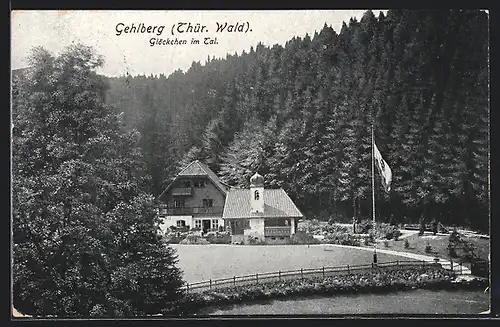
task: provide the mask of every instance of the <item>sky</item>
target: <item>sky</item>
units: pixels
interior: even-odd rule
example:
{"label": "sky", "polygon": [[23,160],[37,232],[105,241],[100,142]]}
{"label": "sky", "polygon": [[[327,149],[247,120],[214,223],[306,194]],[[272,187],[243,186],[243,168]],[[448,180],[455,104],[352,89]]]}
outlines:
{"label": "sky", "polygon": [[[66,46],[75,43],[82,43],[94,47],[99,54],[104,56],[105,64],[99,72],[108,76],[164,74],[168,75],[178,69],[187,70],[194,60],[204,64],[208,57],[225,58],[227,54],[240,54],[261,42],[265,45],[284,44],[294,36],[303,37],[307,34],[313,36],[315,31],[320,31],[325,23],[339,33],[343,22],[348,23],[350,18],[355,16],[359,21],[366,10],[316,10],[246,11],[207,11],[165,10],[143,11],[93,10],[58,11],[23,10],[11,12],[11,62],[12,70],[28,66],[27,58],[32,47],[41,46],[56,55]],[[186,40],[187,44],[168,44],[151,46],[151,38],[162,39],[164,43],[177,39]],[[150,27],[150,33],[126,33],[125,27]],[[223,32],[217,32],[217,23],[228,26]],[[236,25],[236,29],[244,31],[229,31],[229,25]],[[386,14],[387,10],[373,10],[377,17],[381,11]],[[199,40],[199,44],[191,44],[192,39]],[[206,39],[213,42],[217,44],[204,44]],[[188,22],[192,25],[193,30],[187,30]],[[201,32],[196,29],[205,26]]]}

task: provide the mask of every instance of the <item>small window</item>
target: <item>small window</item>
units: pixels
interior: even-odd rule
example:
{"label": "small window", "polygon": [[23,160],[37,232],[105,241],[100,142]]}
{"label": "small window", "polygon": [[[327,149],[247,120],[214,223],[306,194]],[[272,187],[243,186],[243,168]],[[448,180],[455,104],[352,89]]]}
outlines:
{"label": "small window", "polygon": [[194,183],[194,187],[201,188],[205,187],[205,180],[199,179],[200,180],[195,180]]}
{"label": "small window", "polygon": [[245,220],[245,226],[244,224],[245,228],[250,228],[250,224],[249,220]]}
{"label": "small window", "polygon": [[214,229],[218,229],[219,227],[219,223],[218,219],[213,219],[212,222],[212,228]]}
{"label": "small window", "polygon": [[198,219],[196,220],[195,221],[195,228],[200,228],[201,230],[201,221],[202,220]]}
{"label": "small window", "polygon": [[178,200],[174,200],[174,207],[177,208],[185,207],[185,201],[184,199],[180,199]]}
{"label": "small window", "polygon": [[254,198],[255,200],[259,200],[259,191],[257,190],[255,190],[254,194]]}
{"label": "small window", "polygon": [[167,208],[161,208],[160,211],[161,216],[162,215],[166,215],[167,213]]}
{"label": "small window", "polygon": [[178,220],[176,223],[177,227],[185,227],[186,225],[184,220]]}
{"label": "small window", "polygon": [[203,199],[203,207],[213,207],[213,199]]}

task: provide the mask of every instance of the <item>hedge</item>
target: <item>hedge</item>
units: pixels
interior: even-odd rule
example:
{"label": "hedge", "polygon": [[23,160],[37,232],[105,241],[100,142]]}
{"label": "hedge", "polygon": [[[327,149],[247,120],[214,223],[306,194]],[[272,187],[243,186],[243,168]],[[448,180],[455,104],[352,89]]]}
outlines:
{"label": "hedge", "polygon": [[439,267],[414,267],[405,269],[391,268],[381,268],[370,271],[324,278],[316,277],[301,279],[266,281],[259,284],[235,286],[225,288],[209,290],[198,293],[188,293],[170,310],[164,312],[165,315],[188,315],[193,314],[206,307],[220,306],[258,300],[264,300],[295,296],[320,295],[330,295],[352,293],[385,293],[394,291],[414,289],[462,289],[467,288],[471,289],[484,288],[489,284],[487,280],[474,280],[467,282],[454,283],[455,274]]}

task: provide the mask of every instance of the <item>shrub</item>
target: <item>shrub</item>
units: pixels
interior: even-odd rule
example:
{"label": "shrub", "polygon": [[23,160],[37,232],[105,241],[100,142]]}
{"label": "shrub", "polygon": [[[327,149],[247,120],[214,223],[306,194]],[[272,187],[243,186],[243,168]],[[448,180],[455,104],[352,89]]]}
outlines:
{"label": "shrub", "polygon": [[417,234],[420,236],[424,235],[425,230],[425,226],[424,221],[423,219],[420,219],[419,233]]}
{"label": "shrub", "polygon": [[435,220],[433,220],[432,223],[432,231],[434,235],[436,235],[438,231],[438,222]]}
{"label": "shrub", "polygon": [[389,247],[389,243],[388,240],[384,240],[384,245],[385,247]]}
{"label": "shrub", "polygon": [[328,234],[324,238],[323,242],[329,244],[336,244],[354,246],[360,246],[360,240],[352,234],[348,233],[336,232]]}
{"label": "shrub", "polygon": [[432,252],[432,248],[430,244],[427,244],[425,248],[425,252],[427,253],[431,253]]}
{"label": "shrub", "polygon": [[436,266],[427,266],[425,267],[411,267],[404,269],[380,269],[357,272],[347,275],[330,276],[325,278],[319,277],[311,277],[302,279],[272,280],[264,281],[258,285],[239,285],[216,290],[208,290],[202,293],[188,294],[182,299],[176,307],[177,312],[194,311],[204,306],[212,306],[224,303],[228,304],[246,301],[275,298],[287,296],[299,296],[311,294],[331,294],[365,292],[385,292],[393,290],[402,290],[416,288],[450,288],[457,284],[452,284],[453,273]]}
{"label": "shrub", "polygon": [[291,244],[316,244],[321,243],[320,241],[316,239],[310,234],[306,233],[302,231],[297,232],[291,236],[290,241]]}
{"label": "shrub", "polygon": [[186,235],[188,236],[179,243],[182,244],[210,244],[208,241],[201,237],[196,235]]}
{"label": "shrub", "polygon": [[225,233],[212,233],[208,235],[205,238],[209,243],[214,244],[231,244],[231,236]]}
{"label": "shrub", "polygon": [[356,228],[359,233],[365,234],[369,232],[369,230],[371,230],[373,226],[371,221],[369,220],[364,220],[357,224],[357,228]]}
{"label": "shrub", "polygon": [[409,243],[408,239],[405,239],[404,244],[404,248],[408,249],[410,247],[410,243]]}

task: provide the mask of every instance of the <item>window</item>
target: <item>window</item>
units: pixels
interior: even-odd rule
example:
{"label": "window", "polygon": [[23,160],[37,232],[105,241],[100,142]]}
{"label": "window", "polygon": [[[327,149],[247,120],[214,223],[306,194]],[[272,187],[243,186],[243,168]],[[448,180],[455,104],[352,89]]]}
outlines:
{"label": "window", "polygon": [[194,183],[194,187],[201,188],[205,187],[205,180],[199,179],[200,180],[195,180]]}
{"label": "window", "polygon": [[245,220],[245,224],[244,227],[246,228],[250,228],[250,222],[247,218],[247,220]]}
{"label": "window", "polygon": [[203,207],[213,207],[213,199],[203,199]]}
{"label": "window", "polygon": [[183,199],[179,199],[181,200],[174,200],[174,207],[177,208],[185,207],[185,200]]}
{"label": "window", "polygon": [[167,208],[161,208],[160,211],[161,216],[162,215],[166,215],[167,213]]}
{"label": "window", "polygon": [[218,229],[219,227],[219,223],[218,219],[213,219],[212,222],[212,229]]}
{"label": "window", "polygon": [[201,221],[200,219],[196,219],[195,222],[195,228],[197,228],[201,229]]}
{"label": "window", "polygon": [[176,223],[177,227],[185,227],[186,225],[184,220],[178,220]]}
{"label": "window", "polygon": [[182,186],[185,188],[190,188],[191,186],[191,181],[189,180],[186,180],[182,181]]}
{"label": "window", "polygon": [[289,224],[288,220],[285,220],[285,226],[288,226]]}
{"label": "window", "polygon": [[254,198],[255,200],[259,200],[259,191],[257,190],[255,190],[254,194]]}

